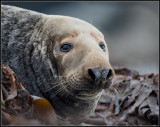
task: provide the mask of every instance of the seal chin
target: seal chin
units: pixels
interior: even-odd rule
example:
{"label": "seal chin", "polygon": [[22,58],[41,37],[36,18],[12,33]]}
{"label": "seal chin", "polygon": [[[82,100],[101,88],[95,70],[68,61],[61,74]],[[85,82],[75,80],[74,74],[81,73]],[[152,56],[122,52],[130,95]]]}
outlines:
{"label": "seal chin", "polygon": [[[63,95],[59,94],[58,94],[53,98],[50,97],[50,101],[56,112],[56,113],[60,118],[65,119],[69,118],[72,123],[77,124],[81,123],[82,122],[89,117],[89,116],[95,109],[102,92],[101,92],[94,94],[86,94],[86,92],[82,91],[85,92],[80,94],[80,95],[75,94],[71,95],[73,94],[64,93]],[[77,115],[78,114],[80,115]]]}
{"label": "seal chin", "polygon": [[83,84],[75,84],[73,88],[71,83],[70,85],[69,83],[68,87],[66,87],[65,91],[69,94],[73,96],[74,97],[78,98],[82,98],[82,99],[86,97],[88,98],[90,97],[91,99],[96,98],[97,95],[104,89],[104,90],[108,89],[111,83],[111,81],[108,81],[104,84],[96,84],[92,82],[86,82]]}
{"label": "seal chin", "polygon": [[100,97],[102,93],[102,89],[100,90],[99,90],[93,93],[89,93],[85,91],[79,91],[80,94],[74,96],[77,97],[75,98],[82,100],[83,101],[96,100]]}
{"label": "seal chin", "polygon": [[[78,89],[75,89],[71,91],[68,89],[66,89],[66,92],[71,95],[76,99],[78,99],[82,101],[84,101],[97,100],[98,97],[100,97],[103,89],[103,87],[95,86],[95,83],[93,88],[93,86],[91,87],[87,86],[89,87],[81,87],[83,88],[76,90]],[[100,86],[102,86],[101,84]],[[108,86],[107,87],[108,89]]]}

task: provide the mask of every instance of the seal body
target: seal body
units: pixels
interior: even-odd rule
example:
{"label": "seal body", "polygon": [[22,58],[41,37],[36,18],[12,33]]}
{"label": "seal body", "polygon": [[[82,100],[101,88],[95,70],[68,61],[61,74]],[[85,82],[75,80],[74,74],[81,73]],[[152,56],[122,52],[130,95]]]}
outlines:
{"label": "seal body", "polygon": [[48,15],[12,6],[1,5],[1,13],[2,35],[1,39],[2,53],[2,63],[9,66],[17,75],[22,82],[27,85],[27,89],[31,94],[45,98],[49,100],[53,106],[57,114],[58,115],[64,118],[69,119],[74,123],[79,123],[85,120],[93,112],[100,97],[103,89],[107,89],[110,85],[114,76],[114,72],[109,62],[109,58],[107,46],[102,33],[92,25],[82,20],[73,17],[54,15]]}

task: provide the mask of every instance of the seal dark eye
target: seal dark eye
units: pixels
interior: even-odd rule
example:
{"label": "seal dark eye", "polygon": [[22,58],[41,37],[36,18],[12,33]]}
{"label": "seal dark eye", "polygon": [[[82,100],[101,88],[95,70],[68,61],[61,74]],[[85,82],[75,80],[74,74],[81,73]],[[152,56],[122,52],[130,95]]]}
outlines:
{"label": "seal dark eye", "polygon": [[73,47],[70,43],[66,42],[67,43],[62,44],[60,48],[60,51],[63,52],[69,52]]}
{"label": "seal dark eye", "polygon": [[98,45],[103,49],[101,50],[105,51],[106,50],[105,45],[102,43]]}

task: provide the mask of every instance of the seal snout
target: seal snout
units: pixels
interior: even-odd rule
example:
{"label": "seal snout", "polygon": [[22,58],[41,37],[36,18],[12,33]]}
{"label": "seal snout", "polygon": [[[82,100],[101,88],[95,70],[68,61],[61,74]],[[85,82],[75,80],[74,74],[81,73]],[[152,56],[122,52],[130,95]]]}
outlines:
{"label": "seal snout", "polygon": [[93,82],[94,80],[95,84],[98,84],[103,85],[100,87],[104,87],[102,86],[105,85],[107,81],[108,81],[112,80],[113,74],[113,73],[112,69],[108,68],[104,68],[101,70],[98,68],[91,68],[89,69],[88,70],[88,75],[92,80]]}

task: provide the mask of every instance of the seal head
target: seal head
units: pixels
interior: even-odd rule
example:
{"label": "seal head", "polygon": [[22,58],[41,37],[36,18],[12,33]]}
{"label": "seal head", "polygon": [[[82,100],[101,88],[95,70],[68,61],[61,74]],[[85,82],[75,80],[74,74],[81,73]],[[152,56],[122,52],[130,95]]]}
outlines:
{"label": "seal head", "polygon": [[88,117],[93,112],[98,101],[101,95],[102,89],[107,89],[110,85],[113,78],[114,72],[109,62],[109,58],[108,49],[106,43],[102,34],[100,31],[90,24],[82,20],[70,17],[62,16],[48,16],[46,21],[43,27],[44,27],[43,31],[50,31],[50,36],[52,36],[54,45],[51,51],[54,58],[56,62],[57,67],[57,71],[59,75],[59,82],[51,87],[45,91],[49,97],[48,97],[52,103],[54,107],[58,112],[56,113],[61,116],[65,116],[65,117],[77,122],[82,121]]}

